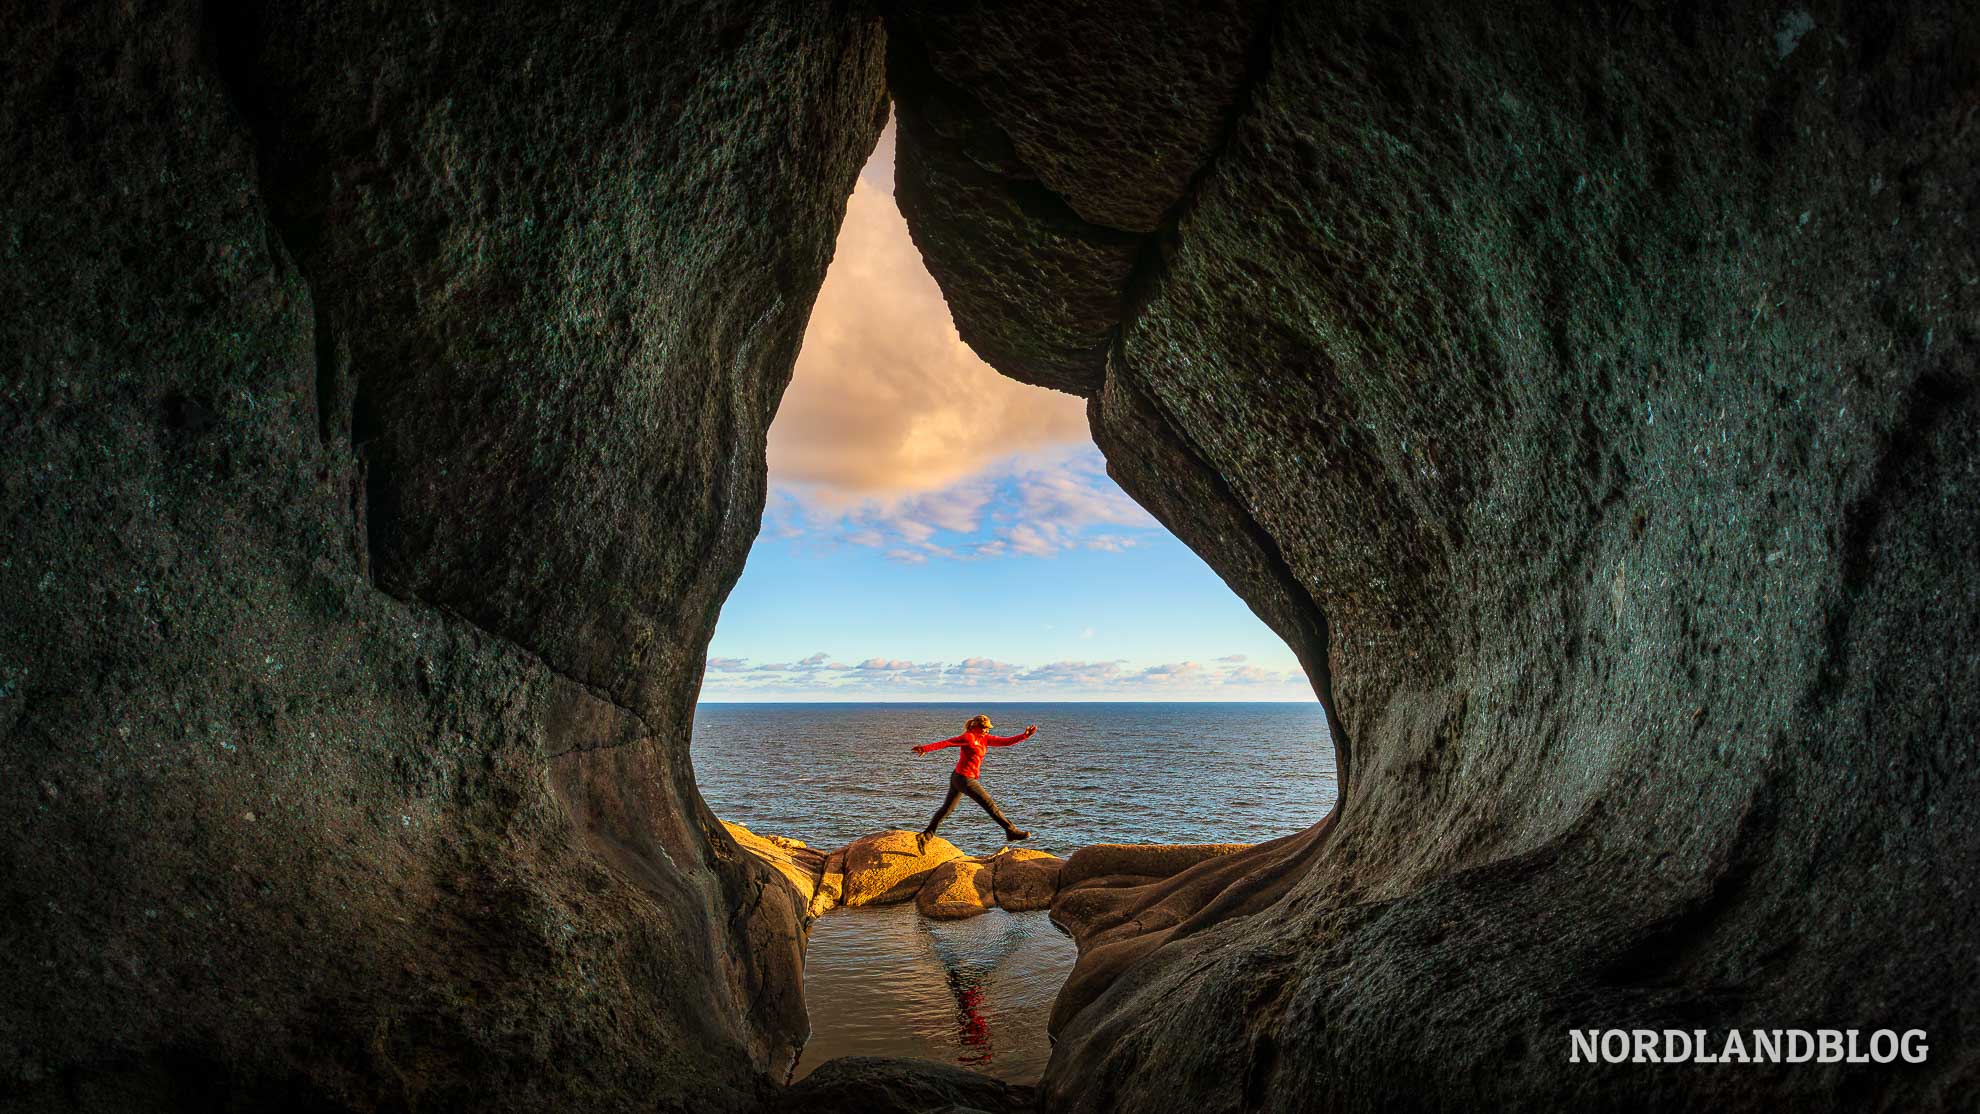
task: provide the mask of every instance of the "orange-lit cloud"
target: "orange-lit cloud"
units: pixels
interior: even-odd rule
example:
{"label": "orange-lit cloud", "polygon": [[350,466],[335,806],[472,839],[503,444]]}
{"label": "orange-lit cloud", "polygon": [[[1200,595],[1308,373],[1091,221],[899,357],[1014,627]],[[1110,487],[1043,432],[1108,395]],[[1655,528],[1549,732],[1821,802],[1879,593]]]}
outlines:
{"label": "orange-lit cloud", "polygon": [[992,371],[958,338],[938,286],[926,271],[891,195],[893,139],[891,123],[854,189],[831,266],[812,315],[795,373],[770,432],[769,461],[773,482],[802,487],[810,498],[830,505],[889,498],[950,487],[1005,457],[1034,450],[1090,442],[1081,399],[1018,383]]}

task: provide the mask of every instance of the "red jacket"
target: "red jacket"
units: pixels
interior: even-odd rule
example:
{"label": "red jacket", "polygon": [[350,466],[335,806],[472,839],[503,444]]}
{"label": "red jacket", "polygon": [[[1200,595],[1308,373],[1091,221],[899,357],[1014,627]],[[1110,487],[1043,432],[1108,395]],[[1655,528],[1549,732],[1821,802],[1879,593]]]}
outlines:
{"label": "red jacket", "polygon": [[969,778],[975,778],[980,774],[981,763],[986,747],[1015,745],[1031,735],[1029,728],[1026,732],[1003,737],[968,732],[937,743],[919,745],[914,748],[916,753],[923,754],[952,746],[958,747],[962,751],[954,768],[956,774]]}

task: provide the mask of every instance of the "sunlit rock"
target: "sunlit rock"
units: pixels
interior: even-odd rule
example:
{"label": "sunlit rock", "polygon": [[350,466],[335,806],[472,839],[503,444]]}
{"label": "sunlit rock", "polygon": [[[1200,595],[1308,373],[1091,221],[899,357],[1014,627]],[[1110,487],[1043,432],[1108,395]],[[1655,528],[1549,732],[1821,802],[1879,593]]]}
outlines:
{"label": "sunlit rock", "polygon": [[994,879],[998,863],[995,859],[965,857],[947,860],[930,873],[915,897],[916,908],[922,915],[935,919],[963,919],[987,912],[994,904]]}
{"label": "sunlit rock", "polygon": [[845,885],[845,849],[837,849],[828,855],[819,875],[815,893],[807,910],[807,917],[815,918],[839,905],[843,897]]}
{"label": "sunlit rock", "polygon": [[776,836],[760,836],[739,824],[723,821],[723,827],[744,850],[776,871],[795,893],[797,907],[808,911],[814,905],[821,887],[821,877],[828,863],[828,855],[808,848],[802,841]]}
{"label": "sunlit rock", "polygon": [[890,830],[863,837],[847,846],[844,853],[844,891],[840,902],[847,906],[896,903],[913,899],[930,874],[943,863],[962,856],[962,851],[941,837],[924,837],[919,833],[900,830]]}

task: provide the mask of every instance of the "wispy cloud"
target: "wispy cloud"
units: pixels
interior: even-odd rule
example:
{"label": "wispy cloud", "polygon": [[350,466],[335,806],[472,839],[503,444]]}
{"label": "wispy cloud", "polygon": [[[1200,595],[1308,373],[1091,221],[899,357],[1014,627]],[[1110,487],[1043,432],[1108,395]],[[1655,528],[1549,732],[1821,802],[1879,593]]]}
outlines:
{"label": "wispy cloud", "polygon": [[1032,665],[976,656],[952,662],[874,656],[849,664],[820,653],[800,661],[749,665],[740,658],[712,658],[701,696],[705,699],[758,699],[768,696],[800,696],[817,699],[984,697],[1132,697],[1160,693],[1162,698],[1310,699],[1311,691],[1301,671],[1240,664],[1221,658],[1209,665],[1191,660],[1138,665],[1124,660],[1064,660]]}
{"label": "wispy cloud", "polygon": [[1161,535],[1161,526],[1108,479],[1097,449],[1064,447],[1027,458],[1007,458],[989,470],[934,491],[854,499],[841,492],[825,495],[799,484],[778,484],[765,513],[768,535],[820,546],[847,545],[877,549],[893,560],[919,564],[931,560],[974,560],[1019,557],[1048,558],[1076,548],[1119,552]]}

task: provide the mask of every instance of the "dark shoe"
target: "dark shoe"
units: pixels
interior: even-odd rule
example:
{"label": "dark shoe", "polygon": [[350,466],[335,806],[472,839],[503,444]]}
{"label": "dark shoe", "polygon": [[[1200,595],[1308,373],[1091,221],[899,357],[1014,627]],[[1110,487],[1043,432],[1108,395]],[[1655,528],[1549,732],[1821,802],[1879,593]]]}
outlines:
{"label": "dark shoe", "polygon": [[1029,831],[1013,828],[1007,830],[1006,835],[1007,842],[1014,842],[1026,840],[1032,837]]}

